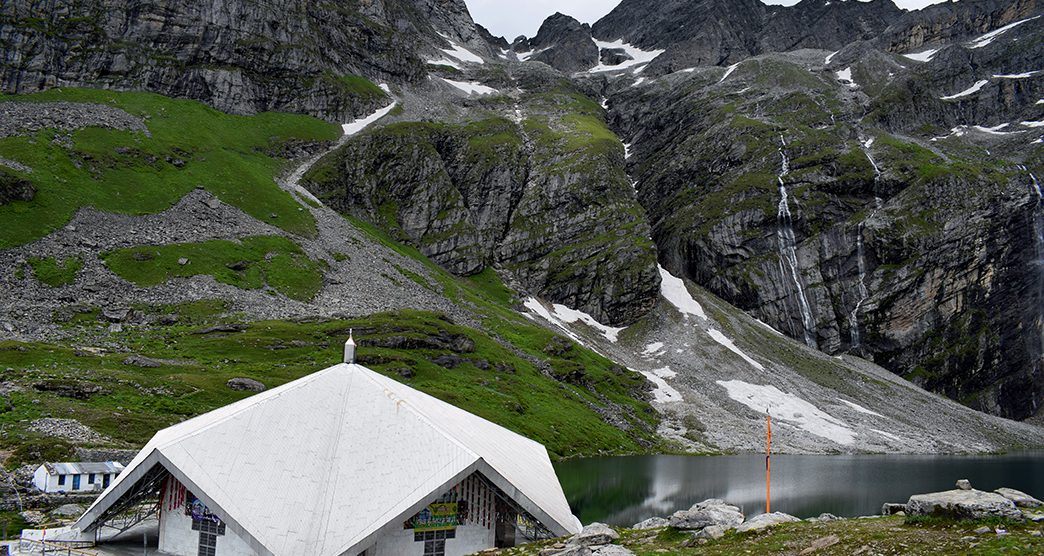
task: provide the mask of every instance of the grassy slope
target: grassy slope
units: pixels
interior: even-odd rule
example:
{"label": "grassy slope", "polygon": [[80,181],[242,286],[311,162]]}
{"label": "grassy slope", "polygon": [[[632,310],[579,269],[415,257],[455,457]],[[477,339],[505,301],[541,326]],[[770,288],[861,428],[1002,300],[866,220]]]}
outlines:
{"label": "grassy slope", "polygon": [[[641,531],[620,528],[621,538],[618,543],[632,550],[639,556],[649,556],[662,554],[704,556],[730,556],[738,554],[777,555],[796,555],[820,539],[835,534],[838,538],[837,544],[811,552],[818,556],[847,556],[858,553],[867,555],[898,554],[913,556],[925,556],[941,554],[980,555],[1019,554],[1035,555],[1044,552],[1044,537],[1031,537],[1031,532],[1041,530],[1041,525],[1003,521],[955,521],[931,518],[905,520],[897,515],[874,519],[855,519],[826,522],[805,522],[786,524],[767,530],[742,534],[730,532],[719,540],[708,540],[703,543],[691,543],[691,534],[669,528]],[[517,556],[536,554],[551,541],[502,551],[497,554]],[[1009,534],[1000,537],[993,532],[977,536],[973,531],[982,525],[1004,528]],[[974,537],[966,541],[961,537]]]}
{"label": "grassy slope", "polygon": [[[110,268],[122,277],[141,286],[152,286],[161,284],[174,277],[188,277],[196,275],[212,275],[217,281],[245,289],[259,289],[267,285],[290,298],[305,301],[312,299],[322,289],[323,277],[321,265],[311,260],[296,243],[280,236],[259,236],[246,238],[241,241],[214,240],[198,243],[157,246],[144,246],[119,250],[103,254],[103,259]],[[181,258],[187,259],[186,265],[178,264]]]}
{"label": "grassy slope", "polygon": [[0,96],[0,101],[38,102],[65,101],[108,104],[143,118],[151,134],[89,127],[68,133],[45,129],[29,136],[0,138],[0,155],[34,168],[33,173],[21,176],[33,182],[37,189],[35,199],[0,205],[0,248],[23,244],[41,237],[65,224],[80,206],[92,206],[102,210],[131,214],[155,213],[168,208],[196,186],[202,186],[222,200],[263,221],[300,235],[314,235],[316,225],[310,214],[276,185],[273,179],[280,169],[281,160],[272,154],[290,141],[331,141],[339,135],[338,127],[310,117],[269,112],[249,117],[224,114],[195,101],[177,100],[149,93],[64,89],[25,96]]}
{"label": "grassy slope", "polygon": [[[6,463],[7,467],[71,449],[67,444],[43,438],[25,428],[30,420],[48,416],[73,417],[113,439],[113,445],[137,446],[145,442],[156,430],[247,396],[224,385],[232,377],[251,377],[273,387],[336,363],[348,328],[356,328],[362,362],[374,369],[546,444],[554,459],[581,455],[643,452],[656,447],[654,431],[659,415],[639,398],[645,379],[570,341],[566,350],[547,349],[558,344],[555,334],[528,321],[509,308],[515,296],[491,270],[468,279],[453,277],[410,248],[394,242],[374,227],[359,223],[376,240],[427,265],[431,280],[416,275],[426,286],[467,308],[482,320],[485,331],[456,324],[433,312],[407,311],[367,316],[349,320],[244,322],[217,300],[177,306],[135,308],[155,320],[164,314],[177,314],[178,322],[168,326],[125,326],[122,332],[107,335],[98,309],[86,307],[60,316],[77,339],[66,345],[0,343],[0,369],[7,369],[4,380],[18,387],[0,413],[0,443],[16,452]],[[55,379],[90,389],[100,386],[103,390],[84,399],[35,387]],[[142,368],[123,363],[131,353],[169,360],[158,368]],[[615,407],[628,423],[626,431],[608,424],[598,413],[598,408]],[[239,331],[202,333],[207,327],[223,323],[241,324]],[[457,365],[449,369],[434,362],[440,355],[460,358]],[[73,346],[108,345],[111,351],[99,355]],[[475,347],[458,350],[447,339],[464,337]]]}

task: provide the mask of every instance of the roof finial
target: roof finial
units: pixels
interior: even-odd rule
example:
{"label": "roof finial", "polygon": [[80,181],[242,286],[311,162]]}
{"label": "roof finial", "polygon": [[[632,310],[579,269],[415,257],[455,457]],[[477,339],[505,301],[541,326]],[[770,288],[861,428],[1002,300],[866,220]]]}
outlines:
{"label": "roof finial", "polygon": [[355,355],[356,345],[354,341],[353,334],[353,329],[350,329],[349,339],[345,342],[344,349],[344,363],[349,364],[355,364]]}

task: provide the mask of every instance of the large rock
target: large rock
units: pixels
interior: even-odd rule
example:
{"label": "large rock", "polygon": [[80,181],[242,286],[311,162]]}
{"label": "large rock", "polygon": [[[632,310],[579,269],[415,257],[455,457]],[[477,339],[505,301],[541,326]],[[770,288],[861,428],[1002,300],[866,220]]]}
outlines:
{"label": "large rock", "polygon": [[266,389],[265,385],[256,380],[248,378],[237,377],[231,379],[227,382],[227,386],[231,389],[241,391],[260,392]]}
{"label": "large rock", "polygon": [[661,517],[652,517],[635,524],[631,527],[632,529],[641,530],[665,527],[669,525],[669,520]]}
{"label": "large rock", "polygon": [[673,513],[669,521],[669,525],[674,528],[686,530],[696,530],[715,525],[722,526],[727,529],[743,523],[744,517],[738,507],[730,505],[719,499],[710,499],[693,505],[689,510],[681,510]]}
{"label": "large rock", "polygon": [[738,532],[756,531],[786,523],[802,521],[791,515],[780,512],[771,512],[773,513],[761,514],[737,526],[735,529]]}
{"label": "large rock", "polygon": [[610,544],[619,538],[619,534],[609,526],[601,523],[596,522],[586,526],[568,542],[570,544],[584,546],[594,546]]}
{"label": "large rock", "polygon": [[952,490],[911,496],[907,504],[907,515],[931,515],[951,517],[962,519],[981,519],[997,517],[1021,520],[1022,514],[1012,501],[999,494],[975,490]]}
{"label": "large rock", "polygon": [[1004,487],[995,490],[994,492],[1013,502],[1017,507],[1024,508],[1038,508],[1044,506],[1044,502],[1018,490]]}

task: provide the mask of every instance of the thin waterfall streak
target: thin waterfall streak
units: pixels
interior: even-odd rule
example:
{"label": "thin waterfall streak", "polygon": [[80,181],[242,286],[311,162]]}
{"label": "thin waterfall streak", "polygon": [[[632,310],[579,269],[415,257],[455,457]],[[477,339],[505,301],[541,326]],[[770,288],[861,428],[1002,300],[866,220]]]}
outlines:
{"label": "thin waterfall streak", "polygon": [[789,206],[789,197],[786,185],[785,178],[790,171],[789,160],[785,149],[787,145],[785,139],[781,133],[780,138],[781,171],[778,177],[780,199],[777,215],[777,236],[781,268],[785,263],[796,289],[801,317],[804,339],[807,346],[814,348],[819,348],[815,339],[815,321],[800,278],[796,249],[796,239],[793,229],[792,217]]}

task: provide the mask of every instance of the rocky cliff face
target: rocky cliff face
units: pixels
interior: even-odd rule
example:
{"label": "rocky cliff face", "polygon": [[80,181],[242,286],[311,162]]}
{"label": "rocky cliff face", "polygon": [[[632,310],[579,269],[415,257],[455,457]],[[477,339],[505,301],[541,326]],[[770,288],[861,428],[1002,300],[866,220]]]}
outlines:
{"label": "rocky cliff face", "polygon": [[[1033,19],[996,34],[993,42],[963,33],[926,62],[888,53],[862,41],[840,50],[757,56],[727,70],[699,70],[662,77],[651,83],[610,86],[611,123],[636,154],[630,166],[665,266],[688,276],[785,333],[829,353],[846,351],[863,355],[912,380],[979,409],[1021,419],[1037,413],[1042,399],[1038,197],[1034,174],[1041,174],[1041,148],[1034,121],[1040,120],[1041,76],[1035,69],[1042,57],[1040,27]],[[1010,18],[1035,15],[1010,7],[979,31],[990,32],[1014,23]],[[968,11],[988,14],[992,3],[971,3]]]}
{"label": "rocky cliff face", "polygon": [[387,102],[381,91],[360,81],[357,77],[413,83],[425,76],[423,53],[445,46],[447,36],[463,42],[483,43],[461,0],[382,0],[362,2],[303,2],[299,0],[272,0],[245,2],[143,4],[112,0],[73,2],[54,0],[46,2],[13,1],[0,5],[0,46],[6,55],[0,65],[0,86],[5,93],[25,93],[58,86],[83,86],[149,90],[168,95],[202,100],[222,111],[245,114],[271,110],[309,113],[336,121],[348,121]]}
{"label": "rocky cliff face", "polygon": [[570,73],[589,69],[599,62],[599,47],[593,42],[590,25],[583,24],[571,17],[557,12],[545,20],[535,37],[517,41],[513,46],[513,50],[527,60],[543,62],[563,72]]}
{"label": "rocky cliff face", "polygon": [[492,99],[484,108],[512,116],[453,123],[403,122],[357,136],[306,176],[305,185],[328,205],[380,225],[458,275],[472,275],[494,266],[502,269],[526,292],[588,313],[603,324],[631,324],[655,303],[659,285],[655,248],[649,236],[649,226],[624,170],[624,151],[617,137],[604,126],[602,108],[563,83],[559,74],[521,71],[507,88],[521,87],[518,98]]}
{"label": "rocky cliff face", "polygon": [[726,1],[722,0],[674,0],[664,3],[651,3],[638,0],[626,0],[592,27],[594,37],[604,40],[620,39],[646,49],[666,49],[664,53],[649,65],[649,72],[666,73],[696,66],[732,64],[750,56],[771,52],[784,52],[802,48],[837,49],[854,41],[873,38],[901,16],[902,12],[889,0],[874,0],[870,2],[832,2],[820,0],[805,0],[791,7],[768,6],[757,0]]}

